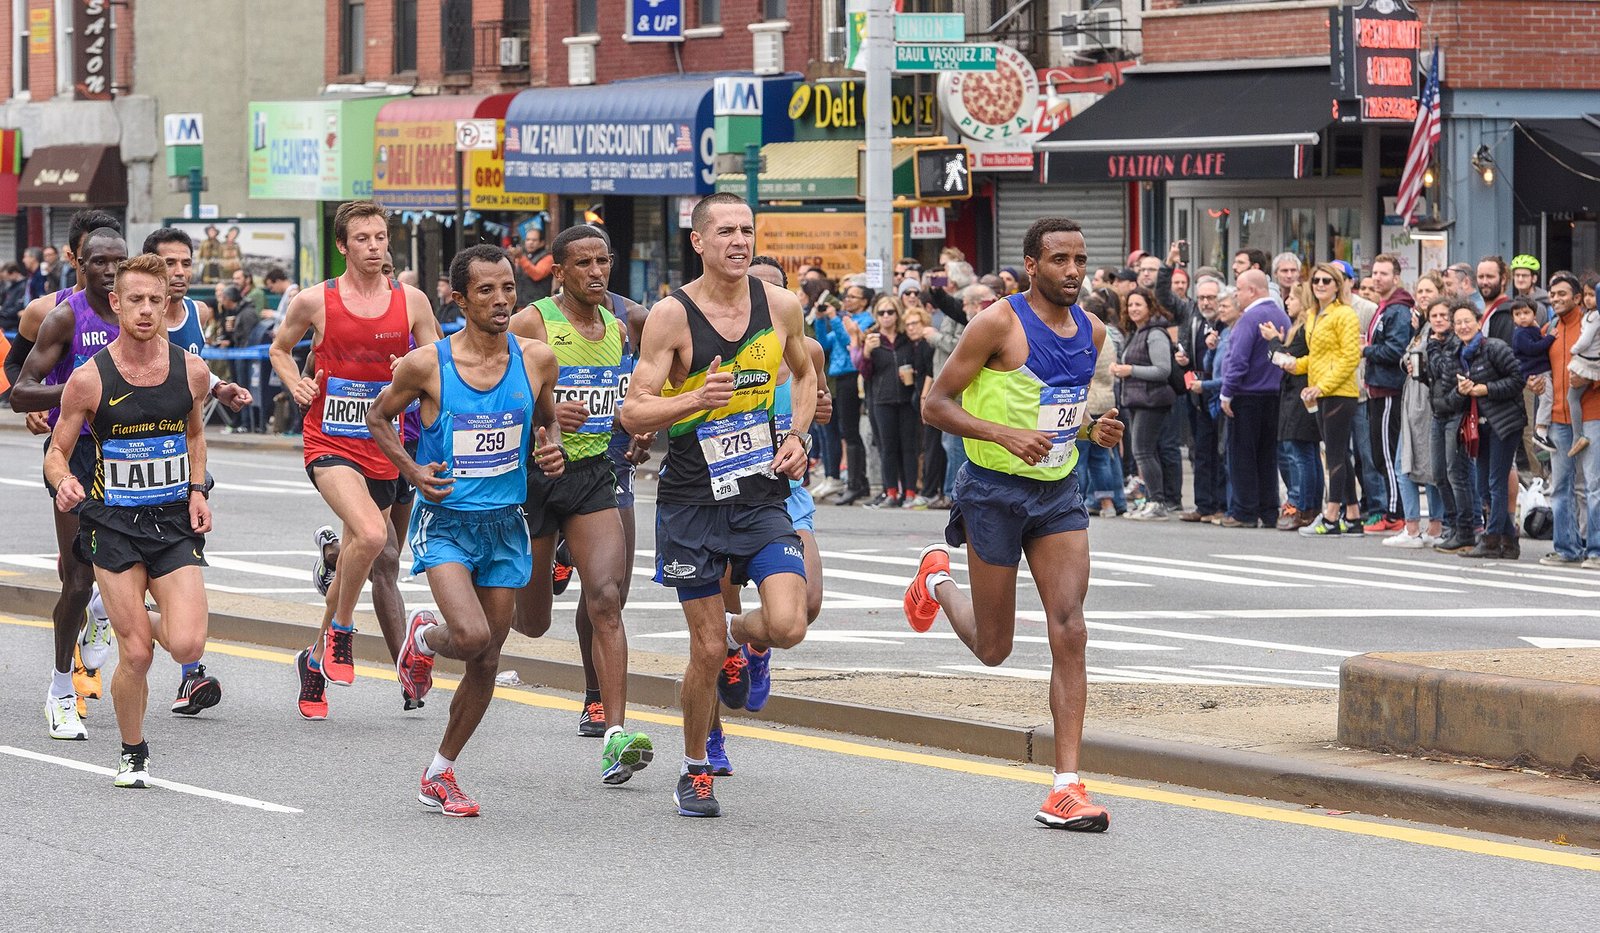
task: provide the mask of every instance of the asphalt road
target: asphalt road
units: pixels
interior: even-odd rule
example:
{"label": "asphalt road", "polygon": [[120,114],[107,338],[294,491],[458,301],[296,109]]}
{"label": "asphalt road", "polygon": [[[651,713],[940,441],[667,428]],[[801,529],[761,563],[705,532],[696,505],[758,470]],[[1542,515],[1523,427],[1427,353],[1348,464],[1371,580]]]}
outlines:
{"label": "asphalt road", "polygon": [[572,734],[572,699],[503,689],[458,764],[459,780],[484,808],[480,819],[450,820],[425,810],[415,800],[418,776],[437,746],[449,692],[441,688],[420,713],[400,713],[389,673],[363,667],[330,721],[306,724],[286,710],[295,689],[288,653],[214,644],[209,655],[227,655],[224,704],[193,720],[160,713],[177,668],[162,656],[152,673],[154,709],[147,726],[154,776],[185,787],[117,790],[107,773],[76,769],[113,767],[118,749],[107,700],[92,704],[87,743],[53,742],[45,737],[37,672],[48,660],[49,633],[42,623],[0,618],[0,700],[11,713],[0,727],[0,780],[15,791],[0,831],[0,884],[10,931],[58,929],[64,916],[83,929],[150,930],[575,929],[603,924],[623,928],[915,929],[1274,930],[1580,929],[1600,906],[1600,859],[1575,850],[1434,830],[1379,819],[1087,778],[1092,792],[1112,811],[1112,832],[1092,837],[1044,829],[1029,819],[1046,792],[1047,772],[998,762],[786,730],[733,726],[730,749],[737,775],[716,782],[724,818],[692,821],[675,815],[670,799],[680,738],[673,711],[636,711],[634,725],[653,734],[662,757],[623,787],[599,783],[598,743]]}
{"label": "asphalt road", "polygon": [[[1539,566],[1535,560],[1549,545],[1529,541],[1522,562],[1470,562],[1453,556],[1383,547],[1375,540],[1314,540],[1270,530],[1225,530],[1213,526],[1095,519],[1091,529],[1093,568],[1088,601],[1090,680],[1106,682],[1277,684],[1334,688],[1341,659],[1374,650],[1443,650],[1593,644],[1600,611],[1600,572]],[[1002,667],[985,669],[968,654],[942,620],[926,635],[913,635],[904,623],[900,599],[921,547],[941,536],[947,513],[822,506],[816,516],[827,584],[824,610],[803,646],[779,656],[778,666],[961,673],[1040,680],[1048,678],[1049,659],[1039,603],[1028,585],[1020,588],[1017,650]],[[321,606],[310,580],[312,530],[333,517],[306,479],[298,452],[214,448],[211,457],[216,531],[209,538],[207,580],[212,589]],[[49,503],[39,478],[39,443],[26,435],[0,434],[0,484],[10,487],[1,568],[53,569],[55,558]],[[687,641],[680,611],[669,592],[653,584],[651,485],[641,486],[639,551],[626,623],[635,646],[657,652],[686,653]],[[556,603],[557,621],[548,637],[571,638],[578,582]],[[402,584],[407,604],[431,605],[424,580]],[[954,554],[958,580],[963,577],[963,553]]]}

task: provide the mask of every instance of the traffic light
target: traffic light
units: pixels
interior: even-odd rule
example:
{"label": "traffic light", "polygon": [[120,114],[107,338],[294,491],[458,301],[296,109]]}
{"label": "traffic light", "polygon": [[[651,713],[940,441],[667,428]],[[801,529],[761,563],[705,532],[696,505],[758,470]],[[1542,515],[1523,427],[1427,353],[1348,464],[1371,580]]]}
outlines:
{"label": "traffic light", "polygon": [[964,145],[919,147],[916,151],[914,163],[916,199],[926,201],[966,200],[972,196],[968,150]]}

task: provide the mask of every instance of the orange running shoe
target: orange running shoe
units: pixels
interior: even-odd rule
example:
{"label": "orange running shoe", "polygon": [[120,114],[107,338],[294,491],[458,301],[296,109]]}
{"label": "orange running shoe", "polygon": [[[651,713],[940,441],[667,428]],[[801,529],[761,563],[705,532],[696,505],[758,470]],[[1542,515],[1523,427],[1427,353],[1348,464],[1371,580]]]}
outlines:
{"label": "orange running shoe", "polygon": [[402,687],[412,698],[420,700],[426,697],[432,686],[432,671],[435,661],[434,657],[424,653],[415,646],[419,630],[439,624],[437,616],[429,610],[419,609],[412,612],[406,629],[404,641],[396,663],[397,678]]}
{"label": "orange running shoe", "polygon": [[72,674],[75,692],[80,699],[80,716],[82,708],[82,700],[86,698],[91,699],[100,699],[102,695],[102,677],[99,669],[89,670],[84,666],[81,656],[81,647],[75,647]]}
{"label": "orange running shoe", "polygon": [[295,661],[300,683],[300,693],[298,701],[298,708],[301,716],[306,720],[315,721],[326,720],[328,713],[328,704],[325,691],[326,680],[321,671],[310,666],[310,648],[298,652]]}
{"label": "orange running shoe", "polygon": [[425,772],[421,782],[418,800],[426,807],[440,811],[446,816],[457,817],[474,817],[479,815],[479,806],[474,800],[463,793],[459,787],[452,769],[448,769],[430,778]]}
{"label": "orange running shoe", "polygon": [[355,675],[353,661],[353,637],[356,631],[353,627],[346,629],[339,629],[335,624],[330,626],[324,634],[324,650],[322,658],[322,672],[329,683],[344,686],[352,685]]}
{"label": "orange running shoe", "polygon": [[911,628],[917,632],[928,632],[940,611],[940,606],[929,593],[927,583],[928,576],[938,572],[948,573],[950,568],[948,547],[943,544],[933,544],[922,550],[917,572],[904,597],[904,611]]}
{"label": "orange running shoe", "polygon": [[1035,820],[1051,828],[1090,832],[1105,832],[1109,826],[1109,816],[1105,808],[1090,803],[1085,786],[1081,782],[1051,791],[1043,807],[1035,814]]}

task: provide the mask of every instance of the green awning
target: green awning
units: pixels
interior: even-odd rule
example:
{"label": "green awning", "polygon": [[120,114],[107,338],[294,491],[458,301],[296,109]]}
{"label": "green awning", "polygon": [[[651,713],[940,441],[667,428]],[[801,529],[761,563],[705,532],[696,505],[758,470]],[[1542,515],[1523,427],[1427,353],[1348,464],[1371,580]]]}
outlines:
{"label": "green awning", "polygon": [[[761,148],[767,167],[758,180],[758,197],[764,201],[797,200],[857,200],[857,179],[859,151],[863,143],[857,139],[770,143]],[[913,184],[911,162],[914,146],[896,145],[893,156],[896,194],[909,194]],[[716,190],[744,195],[747,177],[741,173],[718,175]]]}

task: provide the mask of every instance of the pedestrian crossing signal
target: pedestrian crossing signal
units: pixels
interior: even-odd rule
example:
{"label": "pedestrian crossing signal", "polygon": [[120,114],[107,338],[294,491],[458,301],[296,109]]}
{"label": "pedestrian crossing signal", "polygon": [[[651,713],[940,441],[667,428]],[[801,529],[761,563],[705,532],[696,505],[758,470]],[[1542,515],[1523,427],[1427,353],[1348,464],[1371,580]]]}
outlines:
{"label": "pedestrian crossing signal", "polygon": [[914,161],[915,187],[917,199],[924,201],[945,201],[970,199],[972,192],[970,182],[970,163],[967,146],[923,146],[917,149]]}

